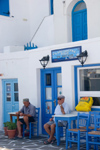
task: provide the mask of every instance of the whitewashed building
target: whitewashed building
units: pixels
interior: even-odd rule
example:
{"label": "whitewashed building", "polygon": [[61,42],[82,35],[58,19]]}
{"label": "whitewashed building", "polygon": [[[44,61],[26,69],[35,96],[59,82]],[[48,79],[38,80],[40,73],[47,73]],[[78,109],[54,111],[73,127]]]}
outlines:
{"label": "whitewashed building", "polygon": [[[61,94],[65,95],[66,99],[65,101],[69,104],[71,110],[74,110],[79,101],[80,97],[87,96],[92,96],[94,101],[92,108],[92,110],[100,110],[100,60],[99,56],[100,52],[100,16],[99,18],[100,10],[100,0],[43,0],[6,0],[9,1],[9,12],[6,17],[1,11],[0,20],[0,77],[0,120],[0,128],[2,130],[3,122],[10,118],[8,112],[15,111],[21,108],[23,104],[22,102],[23,98],[29,98],[31,103],[40,108],[40,133],[45,133],[43,129],[43,125],[50,117],[53,113],[55,107],[57,103],[57,96]],[[80,53],[86,50],[88,55],[87,59],[83,66],[80,63],[77,58]],[[39,60],[48,55],[49,55],[49,62],[44,70]],[[38,46],[38,48],[24,51],[24,45],[30,42]]]}

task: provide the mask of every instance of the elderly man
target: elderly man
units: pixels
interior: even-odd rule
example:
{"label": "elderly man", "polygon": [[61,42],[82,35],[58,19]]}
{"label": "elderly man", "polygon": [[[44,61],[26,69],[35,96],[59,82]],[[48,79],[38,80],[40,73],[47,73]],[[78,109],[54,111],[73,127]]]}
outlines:
{"label": "elderly man", "polygon": [[26,128],[25,132],[29,132],[29,122],[34,122],[35,121],[34,118],[36,115],[35,106],[34,106],[30,103],[28,98],[24,98],[26,99],[23,99],[23,103],[24,105],[21,109],[20,111],[16,112],[16,114],[20,114],[18,115],[23,116],[23,119],[19,119],[19,121],[17,121],[17,124],[18,134],[17,138],[20,138],[18,139],[22,138],[21,130],[21,126],[22,124],[26,124]]}
{"label": "elderly man", "polygon": [[[53,143],[57,140],[56,139],[54,136],[55,130],[56,125],[55,124],[54,118],[50,118],[49,123],[48,121],[45,125],[44,123],[44,128],[45,130],[49,135],[50,136],[49,139],[48,138],[45,142],[44,140],[44,144],[48,144]],[[61,115],[69,113],[70,110],[68,105],[65,101],[64,103],[65,97],[66,96],[61,95],[59,96],[58,96],[57,100],[58,98],[58,105],[56,106],[54,114],[57,115]],[[66,126],[67,125],[67,121],[59,121],[58,124],[58,126]]]}

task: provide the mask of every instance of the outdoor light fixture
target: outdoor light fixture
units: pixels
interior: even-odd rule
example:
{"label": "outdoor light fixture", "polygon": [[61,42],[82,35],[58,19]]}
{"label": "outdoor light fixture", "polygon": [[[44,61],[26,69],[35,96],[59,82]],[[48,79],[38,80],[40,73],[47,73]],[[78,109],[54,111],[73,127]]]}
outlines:
{"label": "outdoor light fixture", "polygon": [[39,60],[44,69],[45,69],[46,65],[47,66],[49,59],[49,55],[46,56],[45,56],[40,60]]}
{"label": "outdoor light fixture", "polygon": [[82,65],[83,67],[83,63],[84,64],[86,60],[88,55],[87,50],[84,50],[86,51],[79,53],[81,54],[77,56],[77,57],[79,61]]}

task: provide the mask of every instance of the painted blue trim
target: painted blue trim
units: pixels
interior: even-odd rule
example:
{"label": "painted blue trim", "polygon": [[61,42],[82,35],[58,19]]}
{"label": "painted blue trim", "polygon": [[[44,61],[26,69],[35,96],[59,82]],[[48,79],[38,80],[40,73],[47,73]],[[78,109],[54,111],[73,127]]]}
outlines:
{"label": "painted blue trim", "polygon": [[[2,95],[3,93],[2,100],[3,110],[3,114],[2,119],[3,117],[3,123],[5,120],[4,119],[5,115],[4,117],[5,113],[5,110],[4,109],[6,105],[5,103],[6,103],[5,97],[6,99],[5,95],[5,90],[6,92],[7,93],[6,89],[5,88],[4,90],[4,86],[6,88],[5,84],[6,83],[11,83],[11,86],[13,89],[14,90],[14,85],[12,84],[17,83],[18,83],[18,79],[2,79]],[[15,98],[14,97],[14,93],[16,93],[15,91],[12,91],[11,92],[11,97]],[[11,101],[11,106],[13,103],[13,102],[15,103],[19,103],[15,101]],[[19,93],[18,91],[17,94],[18,93]]]}
{"label": "painted blue trim", "polygon": [[[74,14],[86,11],[87,13],[87,9],[80,10],[75,12],[74,11],[78,4],[82,3],[86,3],[82,0],[80,1],[78,1],[74,6],[72,10],[72,40],[73,42],[77,40],[74,40],[74,16],[73,18]],[[86,39],[87,39],[87,38],[86,37]],[[81,40],[81,39],[80,38],[80,40]],[[83,40],[84,40],[84,39],[83,38]]]}
{"label": "painted blue trim", "polygon": [[0,15],[7,16],[8,18],[10,14],[9,9],[9,0],[0,0]]}
{"label": "painted blue trim", "polygon": [[51,16],[54,12],[53,11],[53,0],[50,0],[50,10]]}
{"label": "painted blue trim", "polygon": [[[61,68],[59,67],[57,68],[46,68],[45,70],[43,69],[40,70],[40,74],[41,74],[40,78],[41,84],[41,107],[42,113],[41,111],[42,125],[42,133],[46,133],[45,132],[43,127],[44,123],[47,119],[47,122],[52,115],[53,114],[55,113],[53,112],[55,108],[53,101],[55,98],[56,100],[56,105],[57,103],[57,99],[56,88],[52,85],[55,85],[57,83],[57,79],[55,74],[59,72],[61,72]],[[48,99],[50,100],[46,100],[45,92],[45,88],[47,87],[51,87],[52,89],[52,100]],[[46,110],[45,102],[52,102],[52,114],[46,114],[45,110]],[[51,75],[51,86],[46,86],[45,74],[46,75],[47,74],[50,73]],[[45,121],[43,119],[45,115]],[[59,87],[61,87],[60,85]]]}
{"label": "painted blue trim", "polygon": [[[75,107],[78,103],[78,82],[77,79],[78,81],[77,76],[77,69],[82,67],[82,65],[76,65],[78,66],[74,66],[74,86],[75,100]],[[84,65],[83,68],[89,67],[100,66],[100,64],[86,64],[88,65]],[[95,111],[93,110],[100,111],[100,109],[98,108],[94,108],[90,109],[92,110]]]}

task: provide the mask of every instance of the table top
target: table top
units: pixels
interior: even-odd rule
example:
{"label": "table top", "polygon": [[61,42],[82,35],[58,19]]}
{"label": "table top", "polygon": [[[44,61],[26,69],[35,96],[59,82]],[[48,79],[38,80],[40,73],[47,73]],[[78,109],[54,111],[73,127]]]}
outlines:
{"label": "table top", "polygon": [[78,112],[70,112],[72,113],[61,115],[54,115],[51,117],[76,117]]}
{"label": "table top", "polygon": [[7,114],[16,114],[17,116],[16,112],[10,112]]}
{"label": "table top", "polygon": [[72,117],[76,117],[78,113],[90,113],[88,112],[84,112],[72,111],[71,113],[62,115],[52,115],[52,117],[67,117],[65,118]]}

